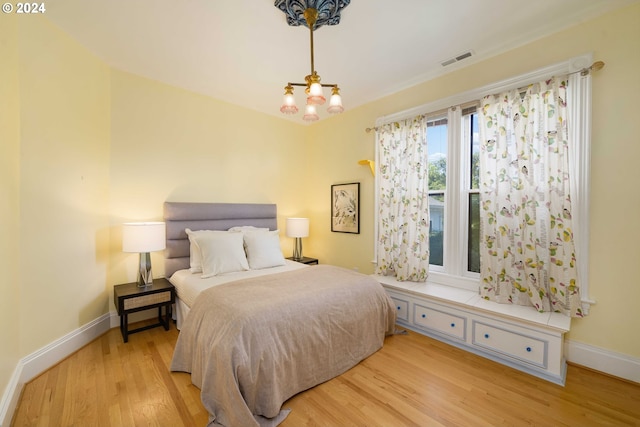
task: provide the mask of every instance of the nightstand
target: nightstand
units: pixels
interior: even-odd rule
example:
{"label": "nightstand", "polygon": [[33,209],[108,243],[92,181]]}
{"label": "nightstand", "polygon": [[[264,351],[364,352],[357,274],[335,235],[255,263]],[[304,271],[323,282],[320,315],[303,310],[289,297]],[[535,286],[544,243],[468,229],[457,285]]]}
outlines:
{"label": "nightstand", "polygon": [[[138,287],[137,282],[118,285],[114,286],[114,300],[120,319],[120,327],[124,343],[128,342],[128,335],[133,333],[138,332],[159,326],[163,326],[165,330],[169,330],[172,310],[172,305],[175,301],[175,287],[166,279],[164,278],[154,279],[152,285],[144,287]],[[132,330],[128,330],[128,314],[135,312],[154,308],[158,307],[158,323],[139,328]],[[162,316],[162,307],[165,307],[165,320]]]}
{"label": "nightstand", "polygon": [[287,257],[286,259],[298,262],[309,265],[318,265],[319,263],[318,259],[315,258],[303,257],[301,259],[297,260],[292,257]]}

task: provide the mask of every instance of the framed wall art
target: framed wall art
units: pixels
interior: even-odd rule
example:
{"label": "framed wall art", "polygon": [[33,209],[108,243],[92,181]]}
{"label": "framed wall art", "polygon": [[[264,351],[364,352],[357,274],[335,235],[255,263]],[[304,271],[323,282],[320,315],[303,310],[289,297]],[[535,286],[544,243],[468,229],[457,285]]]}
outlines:
{"label": "framed wall art", "polygon": [[331,186],[331,232],[337,232],[359,234],[359,209],[360,201],[359,197],[360,183],[337,184]]}

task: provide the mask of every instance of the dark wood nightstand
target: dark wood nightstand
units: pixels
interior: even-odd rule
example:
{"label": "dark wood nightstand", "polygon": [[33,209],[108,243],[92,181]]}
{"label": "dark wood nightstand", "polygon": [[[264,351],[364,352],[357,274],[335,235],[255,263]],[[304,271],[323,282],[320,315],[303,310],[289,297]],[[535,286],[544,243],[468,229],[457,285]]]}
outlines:
{"label": "dark wood nightstand", "polygon": [[[175,287],[166,279],[164,278],[154,279],[152,285],[144,287],[138,287],[137,282],[118,285],[114,286],[114,303],[120,316],[120,327],[124,342],[128,342],[128,335],[133,333],[138,332],[159,326],[164,326],[165,330],[169,330],[172,310],[172,305],[175,301]],[[128,330],[128,314],[135,312],[158,307],[158,323],[139,328],[132,330]],[[165,307],[165,320],[162,316],[162,307]]]}
{"label": "dark wood nightstand", "polygon": [[303,257],[300,259],[295,259],[292,257],[287,257],[286,259],[298,262],[309,265],[318,265],[319,263],[318,259],[314,258],[307,257]]}

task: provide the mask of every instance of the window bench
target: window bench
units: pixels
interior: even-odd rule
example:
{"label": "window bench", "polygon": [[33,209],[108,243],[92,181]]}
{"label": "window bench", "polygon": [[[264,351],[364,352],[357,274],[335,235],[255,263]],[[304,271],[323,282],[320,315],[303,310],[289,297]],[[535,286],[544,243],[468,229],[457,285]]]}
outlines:
{"label": "window bench", "polygon": [[430,283],[400,282],[392,277],[373,275],[376,280],[380,282],[394,302],[398,311],[397,323],[409,329],[557,384],[564,385],[566,373],[566,362],[563,354],[564,334],[570,330],[570,317],[557,313],[540,313],[531,307],[496,303],[485,300],[473,291]]}

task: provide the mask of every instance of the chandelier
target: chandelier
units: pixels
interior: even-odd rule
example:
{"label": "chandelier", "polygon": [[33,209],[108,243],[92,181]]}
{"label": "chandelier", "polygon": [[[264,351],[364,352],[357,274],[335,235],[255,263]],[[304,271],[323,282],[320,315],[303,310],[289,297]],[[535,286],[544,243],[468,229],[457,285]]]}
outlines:
{"label": "chandelier", "polygon": [[327,111],[332,114],[340,113],[344,110],[338,84],[331,84],[321,83],[321,78],[314,67],[314,52],[313,31],[323,25],[336,25],[340,22],[340,11],[349,4],[350,0],[333,1],[329,0],[276,0],[275,5],[287,15],[287,21],[290,26],[296,26],[303,25],[308,27],[310,32],[310,57],[311,71],[309,75],[305,76],[305,83],[296,83],[290,82],[285,86],[284,99],[280,111],[285,114],[294,114],[298,112],[293,92],[295,86],[305,87],[307,98],[303,120],[310,122],[320,119],[315,106],[323,105],[326,101],[322,87],[332,87],[331,94]]}

